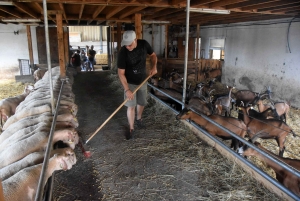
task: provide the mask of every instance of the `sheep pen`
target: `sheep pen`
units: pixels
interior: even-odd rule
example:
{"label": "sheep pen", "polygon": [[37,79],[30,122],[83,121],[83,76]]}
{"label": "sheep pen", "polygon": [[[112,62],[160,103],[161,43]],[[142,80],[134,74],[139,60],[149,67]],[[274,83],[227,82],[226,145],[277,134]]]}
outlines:
{"label": "sheep pen", "polygon": [[[53,200],[59,201],[70,200],[283,200],[273,193],[266,189],[238,166],[225,158],[214,149],[199,139],[182,123],[176,120],[173,113],[150,98],[145,111],[144,119],[147,124],[147,130],[140,131],[136,139],[118,144],[119,154],[117,158],[112,157],[112,150],[108,149],[100,154],[107,153],[100,156],[97,151],[109,146],[106,141],[99,144],[99,148],[92,143],[90,147],[94,155],[89,160],[83,157],[78,147],[76,149],[77,163],[71,171],[57,173],[55,177],[55,184],[53,194]],[[1,99],[21,94],[25,86],[14,81],[7,83],[0,82],[0,95],[4,94],[4,90],[9,89]],[[286,141],[286,149],[284,157],[300,159],[298,146],[300,138],[289,135]],[[299,119],[300,113],[299,109],[291,108],[287,123],[296,133],[300,135],[299,126]],[[122,95],[123,91],[116,75],[110,74],[106,80],[109,90]],[[86,180],[82,179],[87,174],[92,174],[95,180],[90,180],[98,191],[99,198],[94,197],[93,193],[86,188]],[[265,147],[273,152],[278,154],[278,148],[274,140],[259,140]],[[99,96],[87,103],[87,101],[81,104],[89,104],[89,109],[86,113],[94,114],[97,106],[94,101],[102,102],[103,98]],[[249,158],[256,164],[275,178],[273,171],[265,167],[261,161]],[[124,110],[119,112],[115,121],[126,121]],[[109,123],[108,130],[101,131],[108,137],[110,131],[114,129]],[[105,97],[106,102],[114,101],[117,96]],[[215,86],[220,88],[220,91],[226,89],[220,82]],[[80,163],[86,164],[91,163],[92,167],[80,166]],[[78,132],[90,133],[81,129],[79,124]],[[128,169],[133,165],[137,166],[134,170]],[[237,116],[237,112],[232,110],[233,116]],[[122,163],[115,162],[122,157]],[[80,122],[92,121],[90,119],[86,119]],[[169,169],[165,168],[162,164],[168,165]],[[100,118],[96,113],[93,117]],[[104,114],[104,120],[109,114]],[[79,112],[82,107],[79,103]],[[82,95],[89,92],[83,91]],[[96,126],[89,130],[95,130]],[[85,191],[80,193],[77,191]]]}

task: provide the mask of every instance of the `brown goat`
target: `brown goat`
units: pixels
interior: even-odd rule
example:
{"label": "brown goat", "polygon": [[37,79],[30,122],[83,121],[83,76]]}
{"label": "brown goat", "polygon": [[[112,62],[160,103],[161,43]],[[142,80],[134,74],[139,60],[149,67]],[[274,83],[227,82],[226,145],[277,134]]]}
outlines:
{"label": "brown goat", "polygon": [[[275,171],[276,175],[276,179],[286,187],[296,194],[296,195],[300,196],[300,178],[295,175],[269,159],[264,156],[255,150],[245,145],[243,148],[244,149],[242,155],[245,156],[255,156],[262,160],[263,161],[271,168]],[[259,148],[275,158],[283,162],[300,171],[300,160],[295,159],[285,158],[278,156],[271,152],[266,149],[257,142],[255,142],[255,145]]]}
{"label": "brown goat", "polygon": [[[221,138],[225,140],[232,140],[231,147],[232,148],[233,146],[234,150],[237,150],[239,142],[238,140],[226,132],[222,129],[219,128],[208,121],[201,116],[186,108],[184,108],[176,117],[177,120],[186,119],[192,120],[193,121],[208,131],[211,135],[220,137]],[[247,128],[243,121],[230,117],[225,117],[218,115],[210,115],[208,117],[217,123],[231,131],[235,133],[241,137],[244,138],[247,132]]]}
{"label": "brown goat", "polygon": [[278,115],[280,119],[286,122],[289,110],[290,110],[290,104],[286,102],[278,102],[272,103],[272,105],[267,104],[263,104],[263,102],[262,100],[258,100],[257,103],[258,108],[261,113],[269,108],[275,108]]}
{"label": "brown goat", "polygon": [[269,99],[270,97],[271,92],[269,87],[268,86],[267,90],[261,93],[253,92],[249,90],[240,90],[234,93],[234,92],[232,93],[235,98],[235,105],[238,107],[240,107],[242,102],[247,106],[256,104],[257,101],[261,99],[265,98],[265,96],[268,96]]}
{"label": "brown goat", "polygon": [[285,139],[288,134],[291,133],[295,136],[296,136],[292,129],[284,122],[279,120],[271,119],[260,119],[250,118],[248,113],[249,107],[245,108],[243,107],[239,107],[239,108],[243,113],[243,118],[244,122],[247,126],[248,134],[252,142],[255,142],[257,138],[268,139],[276,139],[277,143],[279,147],[279,156],[281,156],[282,158],[285,149],[284,142],[285,144]]}
{"label": "brown goat", "polygon": [[219,69],[214,69],[205,73],[205,78],[207,79],[211,78],[215,78],[219,81],[220,81],[222,73],[223,72]]}
{"label": "brown goat", "polygon": [[202,113],[206,115],[210,115],[213,114],[213,108],[211,102],[209,100],[205,100],[201,98],[194,96],[196,97],[192,97],[188,102],[187,106],[185,106],[189,109],[192,109],[200,113]]}

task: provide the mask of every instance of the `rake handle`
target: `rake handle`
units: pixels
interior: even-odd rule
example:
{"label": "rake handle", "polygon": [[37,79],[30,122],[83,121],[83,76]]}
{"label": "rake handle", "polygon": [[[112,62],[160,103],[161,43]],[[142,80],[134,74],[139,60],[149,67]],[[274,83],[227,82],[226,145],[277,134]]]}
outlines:
{"label": "rake handle", "polygon": [[[101,130],[108,121],[117,113],[128,100],[128,98],[126,98],[120,106],[105,120],[102,124],[89,138],[86,142],[85,144],[87,144],[99,131],[100,130]],[[144,85],[151,76],[150,74],[132,93],[134,94]]]}

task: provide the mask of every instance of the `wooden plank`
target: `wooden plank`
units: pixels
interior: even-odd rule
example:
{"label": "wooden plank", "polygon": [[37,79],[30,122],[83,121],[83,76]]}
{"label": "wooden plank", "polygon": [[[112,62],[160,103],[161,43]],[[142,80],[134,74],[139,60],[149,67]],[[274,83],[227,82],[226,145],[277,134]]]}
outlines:
{"label": "wooden plank", "polygon": [[64,49],[63,33],[62,18],[62,14],[58,14],[56,15],[57,27],[57,31],[58,49],[59,60],[60,70],[60,76],[63,78],[67,77],[66,76],[66,68],[65,64]]}
{"label": "wooden plank", "polygon": [[204,134],[191,124],[185,120],[181,120],[184,124],[192,130],[195,134],[209,145],[213,147],[221,154],[228,159],[240,166],[243,170],[247,172],[260,183],[273,192],[282,198],[286,200],[294,200],[289,196],[262,176],[256,172],[256,171],[249,167],[248,166],[233,155],[224,148],[215,142]]}
{"label": "wooden plank", "polygon": [[26,25],[27,35],[28,46],[29,56],[30,65],[32,68],[34,63],[33,56],[32,41],[31,32],[30,25]]}
{"label": "wooden plank", "polygon": [[142,39],[142,28],[141,19],[141,15],[142,14],[139,13],[135,14],[135,26],[136,38],[138,39]]}

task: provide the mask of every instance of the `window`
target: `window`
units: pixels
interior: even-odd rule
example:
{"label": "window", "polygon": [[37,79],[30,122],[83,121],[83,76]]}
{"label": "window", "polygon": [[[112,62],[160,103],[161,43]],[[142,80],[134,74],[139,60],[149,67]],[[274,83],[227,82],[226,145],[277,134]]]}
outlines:
{"label": "window", "polygon": [[210,38],[209,41],[209,58],[212,59],[219,59],[224,60],[225,54],[224,50],[225,46],[225,38]]}

